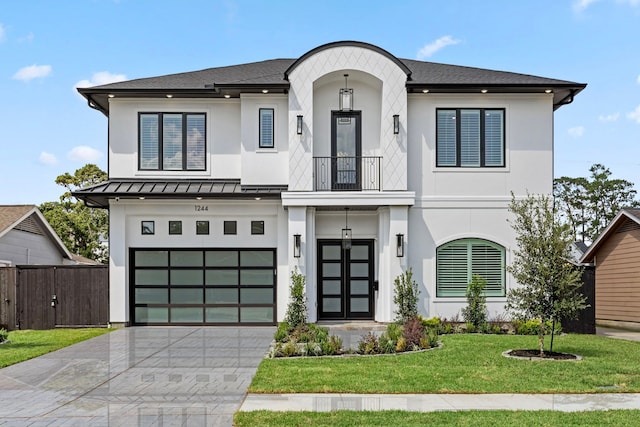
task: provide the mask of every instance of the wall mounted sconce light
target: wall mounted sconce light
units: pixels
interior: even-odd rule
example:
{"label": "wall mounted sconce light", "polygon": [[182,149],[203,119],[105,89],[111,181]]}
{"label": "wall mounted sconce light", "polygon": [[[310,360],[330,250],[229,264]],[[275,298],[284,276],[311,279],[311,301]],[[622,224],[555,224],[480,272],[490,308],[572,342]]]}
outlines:
{"label": "wall mounted sconce light", "polygon": [[395,114],[397,115],[393,115],[393,132],[395,135],[399,134],[400,127],[399,120],[399,115]]}
{"label": "wall mounted sconce light", "polygon": [[293,238],[293,254],[294,258],[300,258],[301,254],[301,235],[299,234],[294,234]]}
{"label": "wall mounted sconce light", "polygon": [[345,228],[342,229],[342,248],[346,250],[350,250],[352,245],[351,246],[352,240],[352,234],[351,230],[348,226],[348,208],[345,208]]}
{"label": "wall mounted sconce light", "polygon": [[297,125],[296,130],[297,128],[297,134],[300,135],[302,134],[303,126],[303,116],[301,115],[297,115]]}
{"label": "wall mounted sconce light", "polygon": [[397,257],[404,257],[404,235],[402,234],[398,234],[396,235],[397,245],[397,254],[396,252]]}
{"label": "wall mounted sconce light", "polygon": [[348,74],[344,74],[345,80],[345,87],[340,89],[339,94],[339,109],[342,111],[351,111],[353,108],[353,89],[347,87],[347,82]]}

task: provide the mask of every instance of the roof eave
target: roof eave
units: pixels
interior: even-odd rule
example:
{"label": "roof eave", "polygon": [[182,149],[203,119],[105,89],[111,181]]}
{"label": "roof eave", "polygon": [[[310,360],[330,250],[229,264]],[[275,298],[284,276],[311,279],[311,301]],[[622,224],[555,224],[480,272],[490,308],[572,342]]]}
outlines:
{"label": "roof eave", "polygon": [[597,251],[607,239],[609,234],[620,224],[622,219],[629,219],[635,222],[640,225],[640,218],[633,215],[623,209],[619,212],[604,230],[600,234],[597,238],[589,247],[583,255],[579,262],[584,263],[591,263],[595,254]]}
{"label": "roof eave", "polygon": [[415,82],[406,82],[407,93],[419,93],[426,90],[430,93],[482,93],[481,91],[486,90],[488,94],[495,93],[544,93],[548,90],[552,90],[554,111],[564,105],[571,103],[576,95],[586,87],[586,84],[564,83],[558,83],[510,84],[500,84],[494,83],[488,84],[474,83],[452,84],[451,83],[443,84],[436,83],[434,84]]}

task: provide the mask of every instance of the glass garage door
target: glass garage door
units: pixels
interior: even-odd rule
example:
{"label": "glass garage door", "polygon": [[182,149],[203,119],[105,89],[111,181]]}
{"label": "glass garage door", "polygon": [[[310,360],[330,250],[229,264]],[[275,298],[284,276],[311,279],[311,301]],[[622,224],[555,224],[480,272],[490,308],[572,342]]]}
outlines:
{"label": "glass garage door", "polygon": [[130,249],[131,272],[130,277],[132,320],[133,325],[222,325],[226,324],[271,325],[276,323],[275,315],[276,249]]}

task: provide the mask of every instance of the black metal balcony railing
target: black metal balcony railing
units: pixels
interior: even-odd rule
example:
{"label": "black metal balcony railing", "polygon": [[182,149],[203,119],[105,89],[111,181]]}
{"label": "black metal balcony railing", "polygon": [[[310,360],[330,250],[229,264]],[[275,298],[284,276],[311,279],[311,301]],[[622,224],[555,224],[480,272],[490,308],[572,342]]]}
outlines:
{"label": "black metal balcony railing", "polygon": [[367,156],[350,157],[335,156],[331,157],[314,157],[314,167],[313,172],[315,191],[343,191],[380,190],[382,177],[381,164],[381,157]]}

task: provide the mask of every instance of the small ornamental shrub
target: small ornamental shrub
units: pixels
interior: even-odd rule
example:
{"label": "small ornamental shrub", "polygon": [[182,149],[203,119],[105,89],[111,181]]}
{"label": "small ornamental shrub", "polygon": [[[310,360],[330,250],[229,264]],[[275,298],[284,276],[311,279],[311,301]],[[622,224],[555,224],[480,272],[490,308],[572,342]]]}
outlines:
{"label": "small ornamental shrub", "polygon": [[289,341],[282,346],[282,353],[284,357],[291,357],[297,354],[297,347],[295,342],[293,341]]}
{"label": "small ornamental shrub", "polygon": [[307,311],[305,289],[306,278],[298,270],[296,266],[291,274],[290,298],[285,317],[286,322],[293,328],[295,328],[302,324],[306,324],[307,318]]}
{"label": "small ornamental shrub", "polygon": [[287,339],[289,335],[291,329],[289,324],[286,322],[280,322],[278,325],[276,332],[274,336],[274,340],[277,342],[285,342]]}
{"label": "small ornamental shrub", "polygon": [[417,305],[419,293],[418,284],[412,277],[412,270],[410,267],[406,272],[397,277],[394,281],[394,298],[393,300],[397,307],[396,316],[396,321],[405,324],[409,319],[417,316]]}
{"label": "small ornamental shrub", "polygon": [[401,325],[397,323],[392,323],[388,324],[385,332],[386,334],[391,340],[396,341],[402,336],[402,325]]}
{"label": "small ornamental shrub", "polygon": [[364,354],[379,354],[380,352],[379,344],[377,336],[371,332],[369,332],[361,338],[358,344],[358,349],[359,353]]}
{"label": "small ornamental shrub", "polygon": [[420,346],[420,339],[424,336],[425,328],[421,321],[417,317],[413,317],[408,320],[404,325],[402,335],[405,340],[408,349],[413,349]]}
{"label": "small ornamental shrub", "polygon": [[336,355],[342,353],[342,340],[339,336],[331,335],[321,344],[323,354],[328,355]]}
{"label": "small ornamental shrub", "polygon": [[424,325],[426,329],[436,329],[434,330],[440,331],[440,330],[442,326],[442,322],[440,318],[438,317],[433,317],[429,319],[421,319],[423,324]]}
{"label": "small ornamental shrub", "polygon": [[0,343],[4,342],[8,340],[8,332],[6,329],[2,328],[1,330],[0,328]]}
{"label": "small ornamental shrub", "polygon": [[[462,315],[465,323],[473,325],[473,331],[482,331],[487,321],[487,314],[486,299],[484,292],[487,282],[481,275],[473,274],[471,282],[468,285],[466,292],[466,296],[468,305],[462,309]],[[471,332],[468,327],[466,332]]]}
{"label": "small ornamental shrub", "polygon": [[395,350],[397,351],[395,352],[402,352],[406,351],[407,347],[407,343],[405,338],[404,337],[400,337],[397,342]]}

